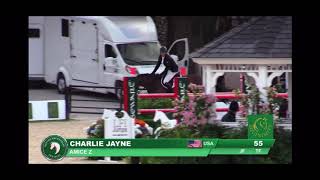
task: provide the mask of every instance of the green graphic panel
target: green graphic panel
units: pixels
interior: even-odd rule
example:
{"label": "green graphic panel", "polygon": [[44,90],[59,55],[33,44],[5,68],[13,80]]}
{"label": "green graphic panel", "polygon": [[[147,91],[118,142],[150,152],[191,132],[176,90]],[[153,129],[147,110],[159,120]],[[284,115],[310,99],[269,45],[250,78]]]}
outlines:
{"label": "green graphic panel", "polygon": [[275,140],[273,139],[218,139],[218,144],[217,142],[216,148],[269,148],[273,146]]}
{"label": "green graphic panel", "polygon": [[213,155],[267,155],[270,149],[271,148],[214,148],[216,149],[211,149],[210,154]]}
{"label": "green graphic panel", "polygon": [[270,149],[271,148],[216,148],[212,149],[206,148],[194,149],[172,148],[135,148],[129,149],[115,148],[111,149],[105,148],[68,148],[67,157],[78,157],[111,156],[109,157],[116,156],[130,156],[153,157],[193,157],[191,156],[198,157],[205,157],[209,155],[267,155]]}
{"label": "green graphic panel", "polygon": [[[67,139],[68,146],[71,148],[84,148],[88,147],[93,148],[113,148],[117,149],[130,148],[183,148],[187,149],[194,148],[213,148],[217,145],[218,139],[187,139],[182,138],[178,139],[179,138],[157,139],[146,139],[140,138],[142,139]],[[194,140],[198,140],[198,142],[200,142],[197,147],[189,147],[189,144],[193,144]],[[248,146],[251,147],[253,146]]]}
{"label": "green graphic panel", "polygon": [[67,157],[78,157],[99,156],[132,156],[137,156],[146,157],[150,156],[155,157],[170,157],[168,156],[174,157],[172,156],[179,157],[177,156],[183,157],[194,156],[205,157],[209,154],[210,150],[209,148],[190,149],[176,148],[137,148],[127,149],[115,148],[111,149],[103,148],[68,148]]}
{"label": "green graphic panel", "polygon": [[[67,139],[67,142],[69,151],[67,156],[77,157],[94,156],[149,156],[164,157],[175,156],[179,157],[188,156],[195,156],[202,157],[210,154],[221,155],[264,155],[268,154],[269,150],[273,145],[275,140],[273,139],[185,139],[168,138],[164,139],[89,139]],[[193,146],[189,147],[190,143],[193,144],[196,142],[201,142],[198,147]]]}
{"label": "green graphic panel", "polygon": [[273,139],[273,118],[272,114],[259,114],[257,115],[249,115],[248,118],[248,139]]}

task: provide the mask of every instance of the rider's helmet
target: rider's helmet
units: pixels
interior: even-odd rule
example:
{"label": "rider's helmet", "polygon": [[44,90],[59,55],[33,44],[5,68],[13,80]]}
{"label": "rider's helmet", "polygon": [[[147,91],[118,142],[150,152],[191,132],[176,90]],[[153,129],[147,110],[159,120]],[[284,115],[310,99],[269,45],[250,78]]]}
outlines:
{"label": "rider's helmet", "polygon": [[160,49],[160,53],[167,53],[167,48],[164,46],[163,45]]}

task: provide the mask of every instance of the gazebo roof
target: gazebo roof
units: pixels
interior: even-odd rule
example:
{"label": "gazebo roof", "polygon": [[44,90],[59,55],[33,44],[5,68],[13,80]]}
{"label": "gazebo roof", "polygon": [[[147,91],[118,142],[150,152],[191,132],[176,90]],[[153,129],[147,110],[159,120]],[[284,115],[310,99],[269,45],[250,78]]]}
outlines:
{"label": "gazebo roof", "polygon": [[235,27],[229,31],[213,41],[207,44],[202,48],[190,54],[192,58],[211,59],[236,58],[234,59],[243,58],[254,58],[252,59],[260,58],[269,59],[271,60],[275,58],[283,58],[287,59],[292,57],[292,16],[264,16],[262,17],[255,17],[247,22]]}

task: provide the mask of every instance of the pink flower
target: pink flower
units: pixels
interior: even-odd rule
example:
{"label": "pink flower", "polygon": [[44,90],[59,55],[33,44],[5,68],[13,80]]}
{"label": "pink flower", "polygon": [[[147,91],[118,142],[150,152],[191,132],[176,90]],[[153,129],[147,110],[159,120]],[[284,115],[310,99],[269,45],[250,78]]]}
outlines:
{"label": "pink flower", "polygon": [[194,124],[196,124],[197,120],[196,117],[193,116],[191,119],[191,123]]}
{"label": "pink flower", "polygon": [[195,96],[191,95],[190,97],[189,95],[189,101],[194,101],[195,100]]}
{"label": "pink flower", "polygon": [[194,114],[189,111],[185,111],[183,112],[182,113],[183,119],[187,121],[189,121],[192,117],[193,115]]}
{"label": "pink flower", "polygon": [[202,125],[206,124],[208,120],[209,119],[206,119],[203,115],[200,119],[200,122],[198,122]]}
{"label": "pink flower", "polygon": [[206,102],[210,104],[215,103],[215,97],[212,95],[205,95],[206,101]]}

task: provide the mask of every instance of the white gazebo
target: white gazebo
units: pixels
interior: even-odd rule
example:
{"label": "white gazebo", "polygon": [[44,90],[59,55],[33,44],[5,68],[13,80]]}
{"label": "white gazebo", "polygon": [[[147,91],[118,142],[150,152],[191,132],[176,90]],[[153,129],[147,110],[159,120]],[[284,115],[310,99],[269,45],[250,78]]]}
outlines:
{"label": "white gazebo", "polygon": [[202,48],[192,53],[191,56],[195,62],[202,66],[202,80],[206,90],[206,93],[215,93],[215,88],[218,77],[222,76],[227,72],[240,72],[245,73],[253,78],[262,95],[261,98],[267,101],[267,91],[263,88],[271,86],[272,80],[276,77],[286,73],[286,78],[288,93],[289,114],[291,117],[292,111],[292,57],[292,18],[284,16],[267,16],[263,17],[256,17],[247,22],[235,27],[215,40],[209,43]]}

